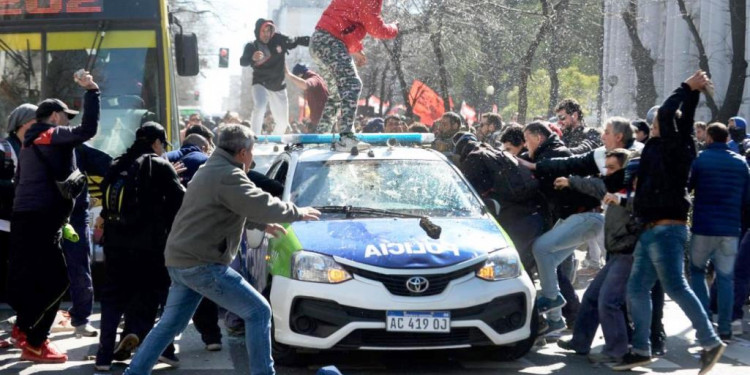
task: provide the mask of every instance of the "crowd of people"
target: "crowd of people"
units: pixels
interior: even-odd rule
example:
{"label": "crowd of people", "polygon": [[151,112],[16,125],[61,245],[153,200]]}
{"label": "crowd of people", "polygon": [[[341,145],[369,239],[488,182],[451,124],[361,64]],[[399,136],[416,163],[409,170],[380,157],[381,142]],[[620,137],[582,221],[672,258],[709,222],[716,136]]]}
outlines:
{"label": "crowd of people", "polygon": [[[18,315],[8,340],[0,344],[21,348],[21,360],[43,363],[63,363],[68,357],[49,341],[50,330],[59,322],[59,305],[69,287],[73,306],[64,319],[77,336],[99,337],[95,369],[109,371],[114,361],[126,361],[139,346],[125,374],[148,374],[157,361],[179,366],[172,341],[192,319],[209,351],[221,350],[220,307],[232,314],[226,326],[245,334],[251,374],[274,374],[271,346],[271,306],[242,275],[239,254],[244,228],[256,228],[276,237],[286,232],[279,223],[317,219],[321,212],[279,200],[280,185],[251,170],[255,134],[340,132],[333,148],[339,151],[370,147],[355,136],[360,133],[434,132],[436,140],[429,146],[450,156],[512,239],[525,269],[541,285],[534,309],[544,317],[533,332],[544,338],[569,329],[573,337],[556,342],[563,350],[587,356],[592,363],[612,363],[615,370],[631,370],[667,353],[664,325],[664,293],[668,294],[690,319],[701,347],[700,375],[711,370],[734,335],[742,334],[743,307],[750,292],[750,178],[747,121],[737,116],[726,124],[697,122],[694,115],[701,94],[712,84],[702,70],[687,78],[662,104],[649,110],[644,119],[608,118],[600,129],[586,125],[580,104],[567,98],[556,107],[556,121],[535,120],[523,125],[486,112],[475,127],[468,127],[460,115],[449,111],[430,127],[396,115],[379,118],[355,117],[361,85],[356,68],[368,62],[360,41],[368,34],[378,38],[394,38],[399,26],[383,22],[378,1],[333,0],[311,37],[291,38],[277,32],[272,20],[257,20],[254,42],[247,44],[241,62],[253,68],[254,111],[249,122],[230,111],[215,125],[191,114],[180,134],[181,148],[170,151],[166,129],[156,122],[146,122],[137,129],[134,143],[115,159],[85,144],[98,130],[101,92],[87,71],[74,77],[85,93],[81,126],[68,126],[78,113],[56,98],[17,107],[8,120],[9,136],[0,143],[0,267],[7,275],[7,299]],[[99,331],[89,323],[93,305],[86,173],[104,176],[100,184],[102,210],[94,225],[103,231],[105,278],[100,291],[102,316]],[[304,91],[312,113],[307,123],[288,123],[287,80]],[[308,45],[321,73],[299,64],[290,71],[284,61],[287,50]],[[594,278],[579,300],[573,282],[577,272]],[[589,353],[599,325],[606,343],[601,353]],[[589,252],[583,268],[576,261],[575,250],[585,248]]]}
{"label": "crowd of people", "polygon": [[[735,335],[742,334],[742,312],[750,291],[750,237],[747,216],[750,200],[749,140],[745,132],[746,121],[740,117],[731,118],[730,124],[695,122],[695,112],[701,92],[712,83],[701,70],[685,80],[661,105],[651,109],[644,119],[608,118],[601,132],[583,123],[583,113],[576,100],[564,99],[557,107],[557,124],[535,120],[523,126],[516,124],[501,125],[498,136],[479,131],[460,130],[460,119],[455,113],[444,114],[437,149],[452,140],[460,169],[490,207],[501,207],[494,214],[514,242],[527,272],[538,280],[541,288],[536,303],[537,312],[546,315],[539,332],[543,336],[569,329],[573,337],[556,342],[564,350],[587,356],[592,363],[611,363],[616,371],[646,365],[667,351],[663,324],[664,292],[674,300],[691,321],[701,348],[700,374],[708,373]],[[570,282],[575,273],[574,250],[588,246],[587,275],[595,276],[580,302]],[[605,345],[601,353],[588,354],[599,325],[604,333]],[[526,195],[507,189],[509,185],[525,186]]]}

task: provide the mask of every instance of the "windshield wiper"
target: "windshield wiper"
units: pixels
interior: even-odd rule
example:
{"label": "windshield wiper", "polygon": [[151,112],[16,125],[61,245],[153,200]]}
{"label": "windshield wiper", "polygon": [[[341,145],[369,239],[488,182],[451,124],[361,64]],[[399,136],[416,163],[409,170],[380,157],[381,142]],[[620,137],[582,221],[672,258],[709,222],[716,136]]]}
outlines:
{"label": "windshield wiper", "polygon": [[441,227],[435,224],[426,216],[409,214],[386,210],[346,205],[348,206],[318,206],[314,208],[324,213],[345,213],[347,218],[351,218],[353,214],[365,214],[383,217],[413,218],[420,219],[419,224],[429,237],[435,239],[439,239],[442,229]]}
{"label": "windshield wiper", "polygon": [[89,53],[89,58],[86,64],[85,69],[90,72],[93,71],[100,52],[101,46],[105,37],[108,25],[107,21],[101,21],[99,24],[98,29],[93,40],[91,49]]}

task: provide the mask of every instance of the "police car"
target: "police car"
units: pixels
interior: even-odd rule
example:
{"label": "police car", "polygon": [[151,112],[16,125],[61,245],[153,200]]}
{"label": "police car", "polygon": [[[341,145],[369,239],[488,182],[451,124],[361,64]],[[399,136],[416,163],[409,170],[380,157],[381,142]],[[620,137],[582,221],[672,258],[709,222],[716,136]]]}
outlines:
{"label": "police car", "polygon": [[[422,350],[488,347],[494,359],[514,360],[530,351],[536,335],[535,288],[521,265],[517,252],[508,237],[484,207],[480,198],[455,167],[441,153],[423,148],[402,146],[375,146],[366,151],[347,153],[333,151],[328,147],[303,146],[289,147],[272,164],[266,175],[284,185],[283,199],[299,206],[314,206],[322,212],[320,220],[297,222],[287,226],[288,235],[270,240],[260,232],[247,232],[250,246],[248,263],[254,284],[269,300],[273,310],[273,347],[275,360],[280,363],[294,362],[298,350]],[[384,139],[405,143],[417,139],[429,142],[431,134],[378,135],[361,135],[363,141],[372,143]],[[306,136],[313,144],[315,136],[287,135],[283,143],[304,143]]]}

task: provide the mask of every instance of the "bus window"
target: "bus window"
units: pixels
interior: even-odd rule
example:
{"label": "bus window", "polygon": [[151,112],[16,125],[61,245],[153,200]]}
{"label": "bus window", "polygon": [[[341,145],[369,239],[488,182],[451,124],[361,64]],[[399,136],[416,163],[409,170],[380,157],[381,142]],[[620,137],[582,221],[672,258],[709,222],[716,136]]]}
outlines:
{"label": "bus window", "polygon": [[100,48],[96,50],[91,48],[97,32],[72,32],[48,33],[47,50],[47,73],[44,78],[45,95],[59,98],[75,108],[81,108],[81,91],[71,77],[74,72],[84,66],[93,66],[92,73],[95,77],[102,93],[100,124],[98,133],[91,141],[91,145],[113,156],[119,156],[134,142],[136,129],[145,121],[158,121],[161,116],[159,109],[160,98],[158,76],[159,71],[155,32],[151,31],[107,31]]}
{"label": "bus window", "polygon": [[[12,110],[19,105],[25,103],[31,103],[35,104],[40,100],[41,70],[41,34],[0,34],[0,122],[5,122]],[[2,124],[0,130],[4,128],[6,124]]]}

